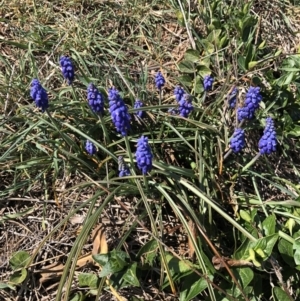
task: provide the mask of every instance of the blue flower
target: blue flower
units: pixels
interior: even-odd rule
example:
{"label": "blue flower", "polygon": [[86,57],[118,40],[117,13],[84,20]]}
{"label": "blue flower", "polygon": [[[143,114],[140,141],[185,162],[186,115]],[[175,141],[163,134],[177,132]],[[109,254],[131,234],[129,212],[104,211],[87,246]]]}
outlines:
{"label": "blue flower", "polygon": [[276,133],[273,119],[269,117],[266,120],[266,127],[265,127],[263,135],[259,141],[259,150],[260,154],[269,154],[276,151],[277,142],[276,137]]}
{"label": "blue flower", "polygon": [[43,88],[38,80],[39,79],[33,79],[31,83],[30,95],[35,102],[36,106],[41,109],[42,113],[43,112],[48,108],[48,96],[46,90]]}
{"label": "blue flower", "polygon": [[60,61],[61,70],[64,77],[67,81],[69,85],[71,85],[74,79],[75,75],[74,66],[71,60],[68,56],[61,56]]}
{"label": "blue flower", "polygon": [[192,101],[190,95],[186,94],[181,98],[181,100],[179,102],[179,115],[183,117],[187,118],[190,113],[193,109]]}
{"label": "blue flower", "polygon": [[151,171],[152,167],[152,157],[151,149],[148,143],[148,137],[141,136],[141,137],[142,138],[138,139],[137,144],[136,159],[138,168],[140,169],[143,175],[147,174],[147,172]]}
{"label": "blue flower", "polygon": [[176,86],[174,90],[174,94],[177,101],[178,102],[180,101],[185,94],[185,92],[183,88],[179,86]]}
{"label": "blue flower", "polygon": [[96,147],[95,146],[91,141],[87,140],[85,146],[86,151],[91,155],[94,155],[97,151]]}
{"label": "blue flower", "polygon": [[230,140],[230,147],[233,151],[233,152],[237,153],[241,151],[245,146],[245,134],[243,129],[238,128],[236,129],[235,129],[234,133],[231,139]]}
{"label": "blue flower", "polygon": [[234,109],[236,106],[237,97],[238,89],[235,87],[231,92],[228,98],[228,104],[230,108]]}
{"label": "blue flower", "polygon": [[205,75],[203,82],[205,92],[206,91],[211,90],[213,85],[214,79],[212,76],[208,75],[206,77]]}
{"label": "blue flower", "polygon": [[161,90],[161,89],[164,85],[165,84],[165,80],[161,72],[159,70],[155,76],[155,84],[157,88],[157,89]]}
{"label": "blue flower", "polygon": [[262,98],[259,87],[253,87],[251,86],[248,91],[246,95],[246,98],[244,102],[244,106],[240,108],[238,108],[237,113],[239,122],[244,119],[253,119],[255,114],[255,112],[259,107],[259,103],[261,102]]}
{"label": "blue flower", "polygon": [[124,161],[123,156],[119,156],[118,159],[118,165],[119,177],[130,176],[130,171],[128,167]]}
{"label": "blue flower", "polygon": [[[142,107],[143,107],[143,103],[138,99],[137,99],[134,104],[134,109],[138,109]],[[144,111],[142,110],[138,110],[140,111],[136,111],[135,113],[138,117],[143,118],[144,116]]]}
{"label": "blue flower", "polygon": [[110,88],[108,92],[109,105],[110,109],[110,113],[112,117],[112,120],[115,126],[117,131],[123,136],[126,136],[128,131],[130,128],[130,115],[128,114],[128,110],[123,100],[120,96],[118,90],[114,88]]}
{"label": "blue flower", "polygon": [[87,97],[89,104],[90,108],[96,113],[98,113],[102,114],[104,111],[104,100],[103,96],[98,90],[92,83],[90,83],[87,89]]}

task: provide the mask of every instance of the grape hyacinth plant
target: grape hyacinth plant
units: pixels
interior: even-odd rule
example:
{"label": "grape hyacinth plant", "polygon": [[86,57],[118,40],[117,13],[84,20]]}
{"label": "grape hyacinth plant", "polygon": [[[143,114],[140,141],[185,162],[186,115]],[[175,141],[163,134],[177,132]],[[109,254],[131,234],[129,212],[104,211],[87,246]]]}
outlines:
{"label": "grape hyacinth plant", "polygon": [[270,117],[269,116],[266,120],[266,127],[265,127],[263,135],[259,141],[259,152],[261,155],[265,154],[269,154],[276,151],[277,142],[276,137],[276,133],[273,119]]}
{"label": "grape hyacinth plant", "polygon": [[189,114],[190,114],[193,109],[192,100],[191,101],[191,96],[187,94],[185,94],[181,99],[179,102],[179,115],[183,117],[187,118]]}
{"label": "grape hyacinth plant", "polygon": [[[143,107],[143,103],[138,99],[137,99],[134,104],[134,109],[138,109]],[[136,111],[135,114],[136,115],[140,118],[143,118],[144,116],[144,111],[142,110],[138,110],[140,111]]]}
{"label": "grape hyacinth plant", "polygon": [[60,61],[61,70],[64,78],[67,80],[68,85],[71,85],[74,79],[75,75],[75,74],[74,66],[71,59],[67,56],[61,56]]}
{"label": "grape hyacinth plant", "polygon": [[234,88],[229,95],[228,100],[228,104],[231,109],[234,109],[236,107],[237,97],[238,90],[235,86]]}
{"label": "grape hyacinth plant", "polygon": [[91,141],[87,140],[85,146],[85,148],[88,154],[90,155],[94,155],[97,151],[96,147],[95,146]]}
{"label": "grape hyacinth plant", "polygon": [[230,140],[230,148],[231,148],[233,152],[237,153],[241,151],[245,146],[245,133],[243,129],[238,128],[236,129],[235,129],[234,133],[231,139]]}
{"label": "grape hyacinth plant", "polygon": [[206,77],[205,75],[203,82],[204,90],[207,91],[211,90],[213,85],[214,79],[212,76],[208,75]]}
{"label": "grape hyacinth plant", "polygon": [[109,105],[110,109],[110,113],[112,117],[112,120],[116,128],[117,132],[119,132],[122,136],[126,136],[128,131],[130,128],[130,116],[128,112],[128,110],[123,100],[119,94],[118,90],[114,88],[110,88],[108,92]]}
{"label": "grape hyacinth plant", "polygon": [[148,137],[141,136],[141,138],[139,138],[137,142],[136,159],[138,168],[140,169],[143,175],[147,174],[147,172],[151,171],[152,167],[152,154],[151,149],[148,142]]}
{"label": "grape hyacinth plant", "polygon": [[165,79],[160,71],[155,75],[155,84],[158,90],[161,90],[162,88],[165,84]]}
{"label": "grape hyacinth plant", "polygon": [[123,156],[119,156],[118,159],[118,165],[119,177],[130,176],[130,171],[127,165],[124,161],[124,160]]}
{"label": "grape hyacinth plant", "polygon": [[104,112],[104,100],[103,96],[94,85],[95,84],[90,83],[87,89],[87,97],[89,105],[93,112],[101,114]]}
{"label": "grape hyacinth plant", "polygon": [[186,93],[185,92],[183,88],[179,86],[176,86],[174,90],[175,99],[176,99],[178,103]]}
{"label": "grape hyacinth plant", "polygon": [[259,103],[261,102],[262,98],[259,87],[253,87],[251,86],[248,91],[246,95],[246,100],[245,98],[244,106],[240,108],[238,108],[237,113],[239,122],[243,120],[244,119],[253,119],[255,112],[259,107]]}
{"label": "grape hyacinth plant", "polygon": [[49,105],[48,102],[48,96],[46,90],[43,88],[38,79],[33,79],[31,83],[30,95],[31,97],[35,102],[36,106],[41,109],[42,113],[43,112],[48,108]]}

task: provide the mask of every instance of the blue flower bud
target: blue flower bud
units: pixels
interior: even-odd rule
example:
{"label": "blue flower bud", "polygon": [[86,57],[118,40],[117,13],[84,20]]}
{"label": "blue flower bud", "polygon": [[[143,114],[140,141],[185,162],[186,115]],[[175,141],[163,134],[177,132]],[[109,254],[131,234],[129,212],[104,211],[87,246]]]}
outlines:
{"label": "blue flower bud", "polygon": [[38,80],[39,79],[33,79],[31,83],[30,95],[35,102],[36,106],[41,109],[42,113],[43,112],[48,108],[48,96],[46,90],[43,88]]}
{"label": "blue flower bud", "polygon": [[[138,99],[137,99],[134,104],[134,109],[138,109],[143,107],[143,103]],[[144,116],[144,111],[142,110],[138,110],[140,111],[136,111],[135,113],[139,118],[143,118]]]}
{"label": "blue flower bud", "polygon": [[174,90],[174,94],[177,101],[178,102],[180,101],[185,94],[185,92],[183,88],[179,86],[176,86]]}
{"label": "blue flower bud", "polygon": [[114,88],[110,88],[108,92],[109,106],[112,119],[117,131],[123,136],[126,136],[128,131],[130,128],[130,116],[128,112],[128,110],[123,100],[120,96],[118,90]]}
{"label": "blue flower bud", "polygon": [[140,169],[143,175],[147,174],[147,172],[151,171],[152,167],[152,156],[151,149],[148,143],[148,137],[140,136],[142,137],[138,139],[137,143],[137,147],[136,154],[135,153],[138,168]]}
{"label": "blue flower bud", "polygon": [[68,84],[71,85],[74,79],[75,75],[74,66],[71,60],[68,56],[61,56],[60,61],[61,70],[64,77],[67,81]]}
{"label": "blue flower bud", "polygon": [[236,106],[237,97],[238,89],[235,87],[231,92],[228,98],[228,104],[231,109],[234,109]]}
{"label": "blue flower bud", "polygon": [[212,76],[208,75],[206,77],[205,75],[203,82],[205,92],[206,91],[211,90],[213,85],[214,79]]}
{"label": "blue flower bud", "polygon": [[230,140],[230,147],[233,151],[233,152],[237,153],[241,151],[245,146],[245,134],[243,129],[238,128],[236,129],[235,129],[234,133],[231,139]]}
{"label": "blue flower bud", "polygon": [[88,154],[93,155],[97,152],[97,150],[95,146],[91,141],[87,140],[85,146],[85,148]]}
{"label": "blue flower bud", "polygon": [[183,117],[187,118],[190,113],[193,109],[192,101],[190,95],[186,94],[185,94],[178,103],[179,103],[179,115]]}
{"label": "blue flower bud", "polygon": [[276,137],[276,133],[273,119],[269,117],[266,120],[266,127],[265,127],[263,135],[259,141],[259,150],[260,154],[269,154],[276,151],[277,141]]}
{"label": "blue flower bud", "polygon": [[102,114],[104,111],[104,100],[103,96],[98,90],[92,83],[90,83],[87,89],[87,97],[89,104],[90,108],[96,113],[98,113]]}
{"label": "blue flower bud", "polygon": [[122,156],[119,156],[118,159],[118,165],[119,177],[130,176],[130,171]]}
{"label": "blue flower bud", "polygon": [[157,89],[161,90],[161,89],[164,85],[165,84],[165,80],[161,72],[159,70],[155,76],[155,84],[157,88]]}

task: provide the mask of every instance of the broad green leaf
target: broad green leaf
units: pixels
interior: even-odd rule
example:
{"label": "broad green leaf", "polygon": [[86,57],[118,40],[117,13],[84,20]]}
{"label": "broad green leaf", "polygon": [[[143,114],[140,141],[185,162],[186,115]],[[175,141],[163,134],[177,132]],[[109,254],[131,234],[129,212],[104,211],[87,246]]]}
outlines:
{"label": "broad green leaf", "polygon": [[274,287],[272,293],[273,293],[273,297],[275,301],[289,301],[291,300],[289,296],[287,295],[285,291],[284,291],[279,287]]}
{"label": "broad green leaf", "polygon": [[210,74],[211,72],[210,68],[205,65],[198,65],[198,74],[203,77],[206,75]]}
{"label": "broad green leaf", "polygon": [[184,55],[185,60],[188,61],[195,63],[195,62],[199,60],[200,56],[199,52],[197,50],[189,49],[188,49]]}
{"label": "broad green leaf", "polygon": [[191,270],[191,268],[184,260],[180,260],[172,255],[168,253],[166,255],[166,259],[168,263],[170,270],[172,274],[173,275],[174,275],[178,273],[184,273]]}
{"label": "broad green leaf", "polygon": [[97,275],[90,273],[80,273],[78,276],[79,286],[82,287],[86,287],[86,286],[92,289],[94,288],[95,290],[98,286],[98,282],[99,278],[98,279]]}
{"label": "broad green leaf", "polygon": [[300,265],[300,240],[299,242],[298,240],[294,242],[293,246],[293,250],[295,250],[294,256],[294,260],[296,264],[296,265]]}
{"label": "broad green leaf", "polygon": [[271,235],[275,233],[275,229],[276,221],[275,215],[271,214],[273,215],[269,215],[262,223],[262,225],[265,235]]}
{"label": "broad green leaf", "polygon": [[85,298],[83,294],[81,293],[83,292],[78,292],[80,293],[76,293],[70,300],[71,301],[84,301]]}
{"label": "broad green leaf", "polygon": [[284,239],[280,239],[278,245],[278,249],[283,259],[286,263],[292,267],[296,266],[293,258],[293,244],[289,242]]}
{"label": "broad green leaf", "polygon": [[15,284],[20,284],[26,279],[27,275],[27,270],[24,268],[20,269],[22,270],[16,271],[11,275],[9,282],[10,280],[10,283]]}
{"label": "broad green leaf", "polygon": [[19,269],[24,267],[29,263],[30,259],[30,254],[25,251],[18,251],[13,254],[11,259],[9,260],[10,266],[11,266],[13,270]]}
{"label": "broad green leaf", "polygon": [[185,60],[181,62],[180,62],[178,66],[179,70],[184,73],[193,73],[195,72],[195,68],[194,63],[193,63],[189,61]]}
{"label": "broad green leaf", "polygon": [[201,94],[204,90],[203,81],[202,76],[201,78],[198,74],[197,76],[194,83],[194,92],[198,94]]}
{"label": "broad green leaf", "polygon": [[[194,273],[184,278],[183,278],[181,291],[179,299],[181,301],[188,301],[200,294],[203,290],[207,288],[207,281],[203,278],[199,278],[199,276]],[[214,278],[210,275],[209,278],[211,280]]]}
{"label": "broad green leaf", "polygon": [[246,211],[241,209],[239,213],[240,213],[240,217],[247,222],[251,223],[249,222],[251,222],[251,218],[250,214]]}
{"label": "broad green leaf", "polygon": [[137,255],[137,257],[139,257],[144,256],[145,260],[145,263],[149,263],[152,267],[154,259],[157,255],[157,247],[158,249],[157,241],[153,239],[153,240],[148,241],[139,251]]}
{"label": "broad green leaf", "polygon": [[250,61],[248,64],[248,69],[250,70],[255,67],[258,63],[258,61]]}
{"label": "broad green leaf", "polygon": [[140,287],[140,284],[138,279],[136,275],[137,263],[135,262],[129,266],[123,276],[123,279],[131,285],[134,286]]}
{"label": "broad green leaf", "polygon": [[252,280],[253,280],[254,274],[251,268],[247,267],[243,268],[239,268],[236,270],[238,274],[240,279],[241,279],[242,287],[245,288],[249,285]]}
{"label": "broad green leaf", "polygon": [[16,287],[7,283],[0,282],[0,290],[3,289],[9,288],[10,289],[15,290],[16,288]]}
{"label": "broad green leaf", "polygon": [[181,76],[180,76],[177,78],[180,84],[184,86],[191,87],[192,85],[192,81],[193,81],[191,76],[187,75],[183,75]]}
{"label": "broad green leaf", "polygon": [[95,261],[101,266],[104,266],[109,260],[109,254],[97,254],[92,256]]}
{"label": "broad green leaf", "polygon": [[262,249],[266,254],[269,257],[271,255],[273,248],[275,245],[278,239],[278,234],[272,234],[274,235],[270,235],[260,239],[258,240],[266,241],[266,247],[263,249]]}

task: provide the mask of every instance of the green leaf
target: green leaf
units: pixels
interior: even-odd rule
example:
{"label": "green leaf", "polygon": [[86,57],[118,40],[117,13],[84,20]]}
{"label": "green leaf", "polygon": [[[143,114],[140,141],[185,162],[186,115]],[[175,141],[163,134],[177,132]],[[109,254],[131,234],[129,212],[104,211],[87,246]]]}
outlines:
{"label": "green leaf", "polygon": [[98,279],[97,275],[90,273],[80,273],[78,277],[79,285],[81,287],[88,287],[92,289],[96,289],[98,287],[98,283],[99,277]]}
{"label": "green leaf", "polygon": [[185,60],[194,63],[197,61],[199,61],[200,55],[198,51],[197,50],[189,49],[188,49],[184,55]]}
{"label": "green leaf", "polygon": [[3,289],[9,288],[10,289],[15,290],[16,288],[16,287],[7,283],[0,282],[0,290]]}
{"label": "green leaf", "polygon": [[293,244],[289,242],[284,239],[280,239],[280,240],[278,244],[278,249],[283,259],[286,263],[292,267],[296,266],[295,265],[293,257]]}
{"label": "green leaf", "polygon": [[237,271],[238,274],[240,279],[241,279],[242,287],[245,288],[248,286],[253,279],[254,278],[254,274],[251,268],[247,267],[243,268],[238,268]]}
{"label": "green leaf", "polygon": [[[203,290],[207,288],[207,281],[203,278],[199,278],[199,276],[194,273],[184,278],[183,278],[181,291],[179,300],[182,301],[188,301],[192,299],[202,292]],[[214,278],[210,275],[209,278],[211,280]]]}
{"label": "green leaf", "polygon": [[274,300],[277,301],[288,301],[292,300],[290,298],[286,293],[286,292],[282,290],[282,289],[278,287],[274,287],[272,292]]}
{"label": "green leaf", "polygon": [[211,72],[210,68],[205,65],[198,65],[198,74],[203,77],[206,75],[210,74]]}
{"label": "green leaf", "polygon": [[181,62],[180,62],[178,66],[179,70],[184,73],[193,73],[195,72],[195,68],[194,63],[193,63],[189,61],[185,60]]}
{"label": "green leaf", "polygon": [[296,265],[300,265],[300,241],[296,240],[293,245],[293,250],[295,250],[294,257],[294,262],[295,260]]}
{"label": "green leaf", "polygon": [[123,279],[131,285],[134,286],[140,287],[140,284],[138,279],[136,275],[136,273],[137,263],[135,262],[129,266],[123,276]]}
{"label": "green leaf", "polygon": [[[266,246],[263,250],[269,258],[270,254],[271,255],[273,248],[275,245],[278,239],[278,234],[272,234],[274,235],[270,235],[263,238],[259,239],[259,241],[266,241]],[[256,249],[255,247],[254,249]]]}
{"label": "green leaf", "polygon": [[198,74],[195,79],[194,86],[194,91],[196,94],[200,94],[204,91],[203,82],[202,76],[201,78]]}
{"label": "green leaf", "polygon": [[158,247],[157,241],[153,239],[153,240],[148,241],[139,251],[137,255],[137,257],[140,257],[144,255],[145,259],[145,263],[149,263],[152,267],[154,259],[157,255],[157,251]]}
{"label": "green leaf", "polygon": [[24,268],[20,269],[22,270],[16,271],[11,275],[9,282],[10,280],[10,283],[15,284],[20,284],[26,279],[27,275],[27,270]]}
{"label": "green leaf", "polygon": [[251,218],[250,214],[246,211],[241,209],[240,212],[240,217],[247,222],[251,223],[249,222],[251,222]]}
{"label": "green leaf", "polygon": [[275,215],[271,214],[273,215],[269,215],[262,223],[262,225],[265,235],[271,235],[275,233],[275,229],[276,221]]}
{"label": "green leaf", "polygon": [[[174,275],[180,273],[184,273],[191,270],[191,268],[184,260],[180,260],[172,255],[168,253],[166,255],[166,259],[168,263],[172,275]],[[192,267],[192,264],[191,265]]]}
{"label": "green leaf", "polygon": [[248,64],[248,69],[250,70],[255,67],[258,63],[258,61],[250,61]]}
{"label": "green leaf", "polygon": [[19,269],[24,267],[29,263],[30,259],[30,254],[25,251],[18,251],[13,254],[11,259],[9,260],[10,266],[11,266],[13,270]]}
{"label": "green leaf", "polygon": [[76,293],[72,298],[72,299],[69,300],[71,301],[84,301],[85,297],[82,292],[78,292],[80,293]]}
{"label": "green leaf", "polygon": [[179,77],[178,76],[178,81],[179,81],[181,85],[189,87],[193,86],[192,85],[192,80],[193,80],[191,76],[187,75],[183,75]]}

